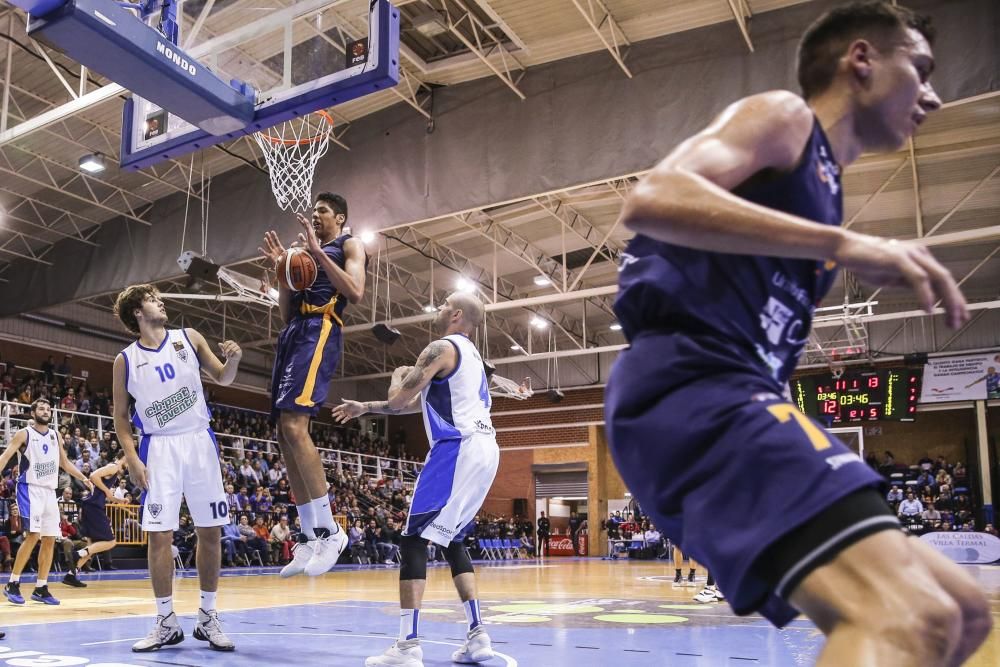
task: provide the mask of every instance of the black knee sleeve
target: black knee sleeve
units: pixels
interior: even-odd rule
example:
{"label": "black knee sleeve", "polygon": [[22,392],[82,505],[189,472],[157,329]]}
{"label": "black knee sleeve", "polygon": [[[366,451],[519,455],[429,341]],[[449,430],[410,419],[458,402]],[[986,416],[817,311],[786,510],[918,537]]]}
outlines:
{"label": "black knee sleeve", "polygon": [[400,580],[411,580],[426,579],[427,561],[427,539],[414,535],[412,536],[402,536],[400,544]]}
{"label": "black knee sleeve", "polygon": [[444,551],[447,560],[450,565],[453,578],[461,574],[469,573],[473,573],[474,569],[468,551],[462,542],[451,542]]}

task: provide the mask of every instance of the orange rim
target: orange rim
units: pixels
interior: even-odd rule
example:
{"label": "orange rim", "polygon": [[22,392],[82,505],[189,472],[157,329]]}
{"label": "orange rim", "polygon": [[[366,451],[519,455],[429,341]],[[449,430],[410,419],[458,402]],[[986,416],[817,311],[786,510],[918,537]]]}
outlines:
{"label": "orange rim", "polygon": [[284,139],[270,135],[262,131],[258,134],[265,140],[276,145],[302,145],[315,143],[331,132],[334,125],[334,120],[330,114],[322,109],[312,113],[321,116],[328,124],[329,129],[316,135],[297,140],[289,139]]}

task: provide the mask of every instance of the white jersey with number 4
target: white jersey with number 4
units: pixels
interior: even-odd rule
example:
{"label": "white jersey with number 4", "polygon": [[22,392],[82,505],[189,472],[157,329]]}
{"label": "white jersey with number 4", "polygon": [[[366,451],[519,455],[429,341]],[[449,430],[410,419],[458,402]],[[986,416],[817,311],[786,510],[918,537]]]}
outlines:
{"label": "white jersey with number 4", "polygon": [[175,435],[208,430],[210,421],[210,414],[205,398],[200,373],[200,364],[194,347],[183,329],[168,330],[163,341],[157,349],[146,348],[137,341],[122,351],[126,364],[126,388],[133,401],[131,412],[132,422],[143,435]]}
{"label": "white jersey with number 4", "polygon": [[457,363],[452,372],[444,378],[434,379],[422,392],[421,399],[424,423],[431,446],[443,440],[462,438],[477,434],[495,436],[490,416],[491,398],[489,392],[489,384],[480,354],[469,338],[461,334],[452,334],[441,338],[454,346],[457,353]]}
{"label": "white jersey with number 4", "polygon": [[20,460],[18,482],[25,484],[52,489],[57,489],[60,455],[60,446],[56,432],[50,428],[44,435],[30,426],[23,430],[27,436],[24,449],[20,456]]}

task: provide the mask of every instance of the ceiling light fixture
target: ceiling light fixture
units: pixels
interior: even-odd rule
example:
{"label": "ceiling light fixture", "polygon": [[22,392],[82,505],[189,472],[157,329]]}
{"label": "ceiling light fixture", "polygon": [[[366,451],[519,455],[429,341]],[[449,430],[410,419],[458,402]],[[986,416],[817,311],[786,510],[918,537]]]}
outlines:
{"label": "ceiling light fixture", "polygon": [[106,166],[103,157],[100,153],[95,153],[82,156],[79,161],[79,168],[90,173],[97,173],[105,170]]}
{"label": "ceiling light fixture", "polygon": [[431,10],[419,14],[414,17],[411,22],[413,28],[422,35],[429,38],[443,34],[450,31],[446,19],[439,11]]}

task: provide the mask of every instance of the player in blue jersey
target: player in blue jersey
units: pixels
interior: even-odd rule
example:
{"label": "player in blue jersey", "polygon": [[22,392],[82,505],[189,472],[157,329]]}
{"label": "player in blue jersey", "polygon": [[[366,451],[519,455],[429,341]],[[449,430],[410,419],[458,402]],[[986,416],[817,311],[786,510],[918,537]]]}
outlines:
{"label": "player in blue jersey", "polygon": [[387,414],[422,412],[430,449],[417,481],[401,543],[400,592],[400,631],[397,641],[382,654],[365,659],[366,667],[423,667],[419,633],[419,615],[426,584],[427,546],[430,541],[442,548],[451,567],[452,579],[464,606],[468,623],[466,643],[451,656],[454,663],[476,664],[494,657],[491,641],[481,620],[475,573],[463,541],[494,480],[499,462],[499,450],[490,416],[491,398],[483,360],[469,337],[482,322],[485,310],[481,301],[473,295],[459,292],[449,296],[438,312],[434,325],[444,336],[430,343],[421,353],[413,367],[398,367],[392,375],[387,401],[361,402],[346,400],[332,410],[340,424],[366,413]]}
{"label": "player in blue jersey", "polygon": [[80,533],[90,541],[87,546],[77,551],[77,561],[67,572],[63,579],[63,584],[80,588],[88,586],[78,578],[78,571],[85,566],[93,556],[112,550],[118,544],[106,509],[107,503],[116,504],[124,504],[126,500],[115,497],[112,490],[118,486],[119,478],[124,478],[125,466],[125,452],[120,452],[116,459],[91,473],[89,477],[93,485],[93,491],[81,499]]}
{"label": "player in blue jersey", "polygon": [[627,486],[660,529],[712,572],[737,614],[759,611],[780,627],[802,611],[828,636],[820,665],[953,665],[962,663],[985,639],[991,627],[990,607],[967,573],[919,540],[907,539],[877,490],[884,481],[859,458],[780,396],[809,335],[813,312],[841,267],[871,286],[910,286],[927,312],[941,299],[947,325],[956,329],[969,320],[966,302],[951,275],[920,242],[898,242],[843,229],[841,171],[865,152],[898,150],[941,103],[929,81],[934,65],[930,21],[890,2],[863,2],[832,9],[807,29],[798,50],[798,77],[804,96],[778,90],[750,96],[725,109],[706,129],[682,143],[638,184],[625,203],[621,221],[636,234],[622,259],[616,312],[631,346],[616,360],[606,392],[606,413],[612,454]]}
{"label": "player in blue jersey", "polygon": [[[1000,374],[994,366],[988,367],[985,375],[979,378],[965,387],[967,389],[981,382],[986,382],[987,399],[995,399],[1000,398]],[[1000,354],[994,359],[1000,362]]]}
{"label": "player in blue jersey", "polygon": [[[141,525],[149,540],[148,554],[150,577],[158,611],[151,633],[131,646],[134,652],[151,652],[181,642],[185,637],[173,609],[172,590],[174,563],[171,550],[173,531],[178,529],[182,497],[193,519],[198,537],[197,567],[200,589],[200,606],[193,636],[218,651],[234,651],[235,645],[222,631],[216,604],[221,556],[221,527],[231,520],[223,488],[218,445],[210,425],[210,415],[201,378],[202,372],[222,386],[234,381],[243,351],[232,339],[218,343],[224,362],[218,358],[202,335],[193,329],[167,329],[167,313],[157,290],[152,285],[132,285],[118,294],[114,309],[121,322],[137,339],[117,356],[113,364],[113,415],[116,433],[124,452],[130,479],[143,490],[141,501]],[[131,427],[137,428],[141,439],[136,444]]]}
{"label": "player in blue jersey", "polygon": [[[282,569],[280,576],[288,577],[303,573],[314,576],[327,572],[337,561],[349,540],[334,520],[327,493],[328,485],[320,455],[309,433],[309,419],[318,413],[327,395],[329,384],[340,362],[343,322],[341,318],[348,303],[359,303],[364,296],[366,255],[362,242],[345,231],[348,215],[347,201],[339,195],[325,192],[317,196],[310,220],[301,215],[297,216],[302,229],[297,242],[309,251],[319,269],[314,284],[306,290],[293,292],[282,286],[279,290],[279,309],[286,324],[277,341],[271,388],[272,416],[277,422],[277,438],[287,466],[288,479],[295,497],[302,530],[293,552],[293,560]],[[275,231],[268,231],[260,251],[275,264],[284,249]]]}

